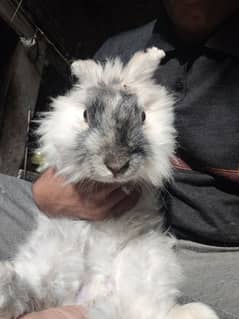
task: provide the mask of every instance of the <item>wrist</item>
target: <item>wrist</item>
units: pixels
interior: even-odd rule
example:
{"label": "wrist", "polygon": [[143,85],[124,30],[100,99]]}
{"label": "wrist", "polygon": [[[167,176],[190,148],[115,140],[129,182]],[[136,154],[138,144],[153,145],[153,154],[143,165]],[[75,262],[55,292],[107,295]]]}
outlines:
{"label": "wrist", "polygon": [[43,212],[47,213],[46,210],[46,208],[44,204],[45,201],[44,201],[42,193],[39,189],[39,186],[37,181],[32,184],[32,196],[35,204],[39,209],[40,210]]}

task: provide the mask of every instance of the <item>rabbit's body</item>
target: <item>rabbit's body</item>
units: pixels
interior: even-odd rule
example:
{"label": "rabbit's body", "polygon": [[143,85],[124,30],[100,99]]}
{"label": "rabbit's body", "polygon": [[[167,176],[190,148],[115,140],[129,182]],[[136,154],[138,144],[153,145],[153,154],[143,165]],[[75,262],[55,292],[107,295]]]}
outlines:
{"label": "rabbit's body", "polygon": [[139,312],[141,306],[152,308],[154,304],[159,306],[162,301],[165,305],[162,314],[169,310],[175,302],[178,292],[177,287],[181,277],[181,272],[172,249],[173,241],[166,237],[161,231],[162,219],[159,214],[153,194],[146,191],[135,208],[120,217],[100,222],[76,221],[68,219],[51,219],[42,215],[38,216],[37,229],[33,232],[32,236],[19,252],[14,262],[14,274],[20,277],[18,281],[13,281],[13,286],[18,285],[17,291],[25,291],[17,296],[18,302],[12,300],[17,316],[22,312],[43,309],[47,307],[57,306],[65,304],[81,304],[98,318],[104,317],[103,311],[109,311],[109,318],[121,318],[120,309],[125,314],[131,309],[130,304],[135,305],[139,299],[135,315],[128,312],[128,316],[140,318]]}
{"label": "rabbit's body", "polygon": [[158,208],[156,187],[161,186],[171,176],[170,159],[173,155],[175,143],[175,131],[173,125],[172,99],[162,87],[153,82],[152,75],[163,55],[162,51],[153,48],[145,52],[137,52],[125,67],[119,60],[111,61],[102,66],[92,61],[78,61],[73,64],[73,72],[80,77],[82,83],[65,96],[57,99],[53,102],[53,111],[43,120],[39,130],[41,137],[41,149],[47,161],[47,166],[55,166],[70,182],[76,182],[86,179],[90,179],[107,183],[114,182],[124,185],[142,185],[142,196],[135,208],[120,216],[99,222],[73,220],[62,218],[52,219],[39,214],[37,225],[31,236],[21,248],[14,261],[0,264],[0,313],[3,318],[16,318],[23,313],[66,304],[81,304],[86,308],[89,319],[217,319],[215,313],[208,307],[199,303],[177,306],[177,299],[182,275],[173,250],[173,240],[165,235],[162,229],[163,217]]}

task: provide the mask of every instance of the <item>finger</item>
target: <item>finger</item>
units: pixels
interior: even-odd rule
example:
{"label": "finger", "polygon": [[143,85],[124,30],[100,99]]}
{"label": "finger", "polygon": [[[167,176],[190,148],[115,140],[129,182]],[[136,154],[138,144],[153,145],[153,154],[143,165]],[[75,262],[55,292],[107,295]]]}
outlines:
{"label": "finger", "polygon": [[116,216],[118,216],[131,209],[136,205],[140,197],[140,191],[136,190],[134,190],[131,194],[127,196],[122,200],[115,205],[111,210],[113,215]]}
{"label": "finger", "polygon": [[128,197],[130,197],[129,192],[129,190],[127,190],[127,192],[120,187],[109,194],[108,197],[105,198],[103,203],[101,203],[101,205],[102,217],[105,218],[112,214],[112,208],[116,206],[119,203]]}
{"label": "finger", "polygon": [[117,190],[119,190],[119,192],[123,194],[128,195],[133,191],[132,186],[128,184],[123,185],[118,183],[115,183],[111,184],[102,184],[106,186],[105,187],[98,191],[97,196],[95,196],[99,198],[104,200],[107,196],[107,200],[109,197],[108,195],[112,195],[110,194],[113,193]]}
{"label": "finger", "polygon": [[[65,307],[51,309],[53,310],[53,314],[55,313],[56,315],[55,319],[86,319],[86,311],[82,308],[78,306],[67,306]],[[54,319],[52,318],[54,317],[50,316],[46,319]]]}
{"label": "finger", "polygon": [[109,194],[116,189],[120,187],[120,185],[116,183],[102,183],[89,181],[89,182],[84,183],[80,183],[76,185],[77,188],[80,193],[82,192],[86,194],[87,196],[97,200],[103,199]]}
{"label": "finger", "polygon": [[106,205],[107,208],[110,209],[125,198],[127,197],[127,194],[121,189],[123,188],[119,188],[110,193],[106,199],[107,202]]}
{"label": "finger", "polygon": [[123,197],[127,195],[119,188],[116,188],[118,189],[111,191],[107,197],[107,193],[105,192],[103,197],[103,193],[101,193],[101,197],[100,198],[99,194],[94,194],[90,193],[81,198],[81,202],[84,202],[85,207],[89,210],[90,210],[94,212],[95,211],[97,216],[98,212],[102,211],[102,213],[106,212],[113,206],[118,202],[123,199]]}
{"label": "finger", "polygon": [[31,313],[21,317],[18,319],[86,319],[86,313],[84,309],[78,306],[68,306],[64,307],[58,308],[53,308],[45,310],[38,312]]}
{"label": "finger", "polygon": [[[130,205],[131,201],[133,206],[134,202],[134,198],[136,197],[138,198],[139,191],[133,191],[130,193],[129,187],[126,192],[126,190],[125,190],[121,187],[112,192],[109,196],[105,199],[103,205],[101,202],[101,207],[98,208],[100,208],[96,214],[96,218],[100,220],[108,217],[113,214],[114,214],[114,209],[120,202],[124,203],[125,199],[128,204],[123,212],[127,210],[128,205]],[[99,203],[95,203],[98,204],[99,206]]]}
{"label": "finger", "polygon": [[92,207],[91,208],[87,213],[88,218],[90,214],[91,219],[96,220],[102,220],[108,217],[112,214],[112,207],[113,207],[123,200],[127,196],[125,192],[120,188],[119,188],[110,193],[109,197],[104,198],[104,200],[100,202],[95,200],[90,203],[88,203],[88,207]]}

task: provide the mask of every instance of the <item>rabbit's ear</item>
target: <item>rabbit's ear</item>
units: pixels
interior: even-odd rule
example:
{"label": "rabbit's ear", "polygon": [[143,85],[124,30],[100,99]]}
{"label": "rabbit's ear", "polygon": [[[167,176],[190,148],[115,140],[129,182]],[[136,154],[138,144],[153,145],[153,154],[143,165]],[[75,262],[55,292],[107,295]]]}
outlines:
{"label": "rabbit's ear", "polygon": [[94,60],[89,59],[87,60],[78,60],[74,61],[71,65],[71,71],[73,75],[77,77],[80,81],[80,83],[83,83],[90,82],[91,84],[96,83],[102,73],[102,69],[101,65],[95,62]]}
{"label": "rabbit's ear", "polygon": [[129,61],[125,68],[125,75],[128,81],[137,81],[135,82],[141,81],[139,82],[144,81],[149,79],[152,78],[155,71],[157,69],[160,62],[165,56],[165,52],[155,47],[151,47],[153,48],[150,48],[145,51],[139,51],[135,53]]}

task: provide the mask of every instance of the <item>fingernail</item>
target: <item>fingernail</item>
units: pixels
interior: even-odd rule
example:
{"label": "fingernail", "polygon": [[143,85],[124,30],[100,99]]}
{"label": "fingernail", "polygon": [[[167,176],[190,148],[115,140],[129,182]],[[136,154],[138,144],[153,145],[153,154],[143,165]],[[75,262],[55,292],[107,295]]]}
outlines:
{"label": "fingernail", "polygon": [[122,186],[121,189],[126,195],[130,195],[130,192],[131,194],[132,188],[131,190],[129,186]]}

